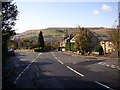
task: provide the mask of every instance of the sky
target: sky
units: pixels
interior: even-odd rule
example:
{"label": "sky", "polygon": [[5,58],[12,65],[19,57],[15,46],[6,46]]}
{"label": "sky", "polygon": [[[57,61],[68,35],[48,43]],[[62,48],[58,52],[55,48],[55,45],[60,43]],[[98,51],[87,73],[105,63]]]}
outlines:
{"label": "sky", "polygon": [[79,25],[82,27],[107,27],[111,28],[116,20],[118,19],[118,2],[21,2],[23,1],[19,2],[16,1],[16,4],[18,8],[19,13],[17,19],[16,24],[14,28],[15,30],[16,28],[16,32],[19,33],[29,30],[36,29],[43,29],[53,27],[76,27]]}

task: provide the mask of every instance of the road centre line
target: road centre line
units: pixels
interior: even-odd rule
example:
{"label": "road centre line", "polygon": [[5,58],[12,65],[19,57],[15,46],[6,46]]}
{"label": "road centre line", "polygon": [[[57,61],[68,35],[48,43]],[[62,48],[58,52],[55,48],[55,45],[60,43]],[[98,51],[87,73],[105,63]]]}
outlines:
{"label": "road centre line", "polygon": [[28,64],[28,65],[19,75],[16,79],[14,83],[17,83],[17,81],[22,75],[30,66],[42,53],[39,53],[37,57],[34,59],[33,59],[32,63]]}
{"label": "road centre line", "polygon": [[84,75],[80,73],[68,66],[66,66],[67,68],[79,75],[83,77],[84,77]]}
{"label": "road centre line", "polygon": [[54,57],[56,57],[53,53],[54,52],[50,52],[52,53]]}
{"label": "road centre line", "polygon": [[57,59],[57,57],[54,58]]}
{"label": "road centre line", "polygon": [[64,64],[62,61],[58,60],[61,64]]}
{"label": "road centre line", "polygon": [[[80,73],[68,66],[66,66],[67,68],[79,75],[83,77],[84,77],[84,75]],[[63,62],[57,59],[55,60],[58,60],[61,64],[65,64]],[[53,56],[55,57],[54,53],[52,51]]]}
{"label": "road centre line", "polygon": [[59,60],[58,59],[53,53],[52,51],[52,53],[53,55],[56,60],[58,60],[61,64],[65,64],[61,61]]}
{"label": "road centre line", "polygon": [[94,82],[102,86],[111,90],[115,90],[113,89],[108,86],[101,83],[97,81]]}

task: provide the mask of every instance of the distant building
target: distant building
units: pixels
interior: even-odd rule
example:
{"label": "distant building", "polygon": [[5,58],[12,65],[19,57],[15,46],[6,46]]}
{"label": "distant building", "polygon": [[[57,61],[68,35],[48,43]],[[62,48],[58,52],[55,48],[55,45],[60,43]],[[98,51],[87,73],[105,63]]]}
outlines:
{"label": "distant building", "polygon": [[70,43],[70,40],[74,37],[71,35],[68,36],[63,39],[64,40],[60,42],[60,51],[66,51],[67,49],[66,50],[66,45],[69,41]]}
{"label": "distant building", "polygon": [[[69,50],[72,51],[76,51],[75,48],[75,36],[69,35],[71,36],[66,37],[62,42],[60,42],[61,51]],[[92,51],[99,43],[100,42],[98,38],[99,35],[94,32],[89,31],[90,35],[92,36],[91,41],[92,41],[90,45],[88,46],[90,46],[89,51]]]}
{"label": "distant building", "polygon": [[100,45],[103,47],[104,53],[111,53],[116,50],[113,48],[113,43],[109,40],[107,36],[106,37],[102,37],[98,38],[100,39]]}

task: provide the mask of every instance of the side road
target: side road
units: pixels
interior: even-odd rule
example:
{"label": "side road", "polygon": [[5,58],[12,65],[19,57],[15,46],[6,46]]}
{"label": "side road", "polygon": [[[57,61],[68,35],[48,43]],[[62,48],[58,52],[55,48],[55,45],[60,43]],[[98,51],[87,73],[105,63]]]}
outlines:
{"label": "side road", "polygon": [[74,56],[81,57],[91,58],[102,59],[106,60],[111,59],[116,60],[120,59],[120,58],[115,58],[103,56],[99,56],[89,55],[80,55],[69,51],[67,52],[63,51],[65,52],[58,51],[62,53],[63,53]]}

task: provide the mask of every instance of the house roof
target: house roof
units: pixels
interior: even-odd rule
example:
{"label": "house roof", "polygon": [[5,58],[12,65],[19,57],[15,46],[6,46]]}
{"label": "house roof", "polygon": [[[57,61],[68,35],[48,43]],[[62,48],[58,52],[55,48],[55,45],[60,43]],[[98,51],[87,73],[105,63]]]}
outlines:
{"label": "house roof", "polygon": [[71,40],[74,36],[75,35],[70,35],[66,37],[64,37],[64,40]]}
{"label": "house roof", "polygon": [[109,36],[102,36],[98,38],[100,39],[98,40],[103,41],[110,41],[109,38]]}

